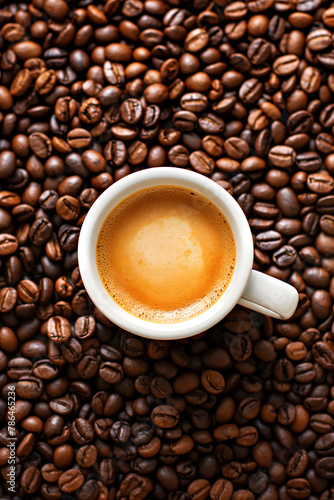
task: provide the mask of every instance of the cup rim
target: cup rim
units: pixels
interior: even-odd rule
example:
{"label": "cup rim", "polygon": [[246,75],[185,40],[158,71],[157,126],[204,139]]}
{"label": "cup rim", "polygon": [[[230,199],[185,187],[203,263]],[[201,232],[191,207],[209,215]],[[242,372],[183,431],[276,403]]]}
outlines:
{"label": "cup rim", "polygon": [[[246,287],[251,272],[253,261],[253,241],[250,229],[245,215],[236,200],[224,189],[217,183],[201,174],[189,170],[172,167],[156,167],[135,172],[119,180],[102,193],[89,210],[81,228],[78,245],[78,262],[82,280],[89,296],[98,309],[110,320],[123,329],[143,337],[152,339],[171,340],[186,338],[200,333],[208,329],[220,321],[237,303]],[[96,244],[98,235],[103,222],[112,209],[125,198],[138,191],[155,186],[179,186],[194,190],[211,201],[223,212],[229,223],[233,232],[236,246],[236,264],[231,281],[223,295],[208,309],[196,317],[181,322],[164,324],[150,322],[136,317],[127,312],[115,303],[105,289],[99,277],[96,262]]]}

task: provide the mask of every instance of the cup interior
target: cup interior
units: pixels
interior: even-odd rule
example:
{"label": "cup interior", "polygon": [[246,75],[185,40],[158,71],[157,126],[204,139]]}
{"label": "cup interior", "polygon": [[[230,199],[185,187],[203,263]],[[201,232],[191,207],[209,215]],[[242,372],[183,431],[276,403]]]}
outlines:
{"label": "cup interior", "polygon": [[[238,203],[220,186],[212,180],[192,171],[169,167],[160,167],[152,169],[144,170],[131,174],[109,187],[96,201],[89,211],[82,226],[79,240],[78,251],[79,266],[83,282],[88,293],[93,302],[103,314],[113,322],[122,328],[133,333],[147,338],[167,340],[178,339],[189,337],[208,329],[222,319],[234,306],[238,301],[247,285],[253,262],[253,243],[250,229],[246,218]],[[174,186],[188,188],[209,199],[224,214],[230,225],[234,236],[236,247],[236,264],[230,284],[220,299],[207,310],[198,316],[182,322],[168,324],[154,323],[140,319],[127,312],[115,303],[105,289],[100,279],[96,263],[96,247],[98,235],[104,221],[110,212],[125,198],[143,189],[155,186]]]}

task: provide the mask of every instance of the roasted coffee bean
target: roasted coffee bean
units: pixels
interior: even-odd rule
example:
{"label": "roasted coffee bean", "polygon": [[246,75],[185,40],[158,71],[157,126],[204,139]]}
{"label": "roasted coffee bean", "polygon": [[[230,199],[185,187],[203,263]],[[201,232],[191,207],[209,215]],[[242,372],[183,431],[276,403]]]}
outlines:
{"label": "roasted coffee bean", "polygon": [[155,377],[151,382],[151,391],[154,396],[160,399],[165,399],[171,396],[173,392],[173,390],[170,384],[167,380],[162,377]]}
{"label": "roasted coffee bean", "polygon": [[55,207],[59,196],[57,192],[53,190],[45,190],[41,195],[39,199],[39,202],[42,208],[46,210],[53,210]]}
{"label": "roasted coffee bean", "polygon": [[334,365],[334,359],[333,352],[330,347],[329,345],[324,342],[319,341],[315,343],[312,347],[312,354],[315,360],[324,368],[329,368],[329,367]]}
{"label": "roasted coffee bean", "polygon": [[120,486],[120,491],[122,495],[139,495],[139,498],[145,498],[153,489],[153,482],[147,477],[140,476],[133,473],[129,473],[122,482]]}
{"label": "roasted coffee bean", "polygon": [[184,167],[188,164],[189,158],[189,153],[187,149],[183,146],[182,145],[178,145],[173,147],[168,151],[168,157],[171,163],[176,166],[179,167]]}
{"label": "roasted coffee bean", "polygon": [[288,481],[286,487],[288,494],[290,494],[295,498],[307,498],[311,492],[311,487],[309,483],[306,479],[300,478],[296,478]]}
{"label": "roasted coffee bean", "polygon": [[68,96],[66,97],[62,97],[57,100],[55,104],[55,114],[58,119],[62,122],[64,122],[68,121],[73,117],[75,113],[77,108],[77,105],[76,100]]}
{"label": "roasted coffee bean", "polygon": [[130,125],[134,125],[136,124],[141,120],[143,113],[142,107],[140,102],[136,99],[128,99],[124,101],[123,102],[120,109],[121,115],[124,122]]}
{"label": "roasted coffee bean", "polygon": [[298,477],[302,475],[306,469],[306,468],[308,464],[308,455],[306,451],[304,450],[300,450],[295,453],[291,459],[290,459],[286,469],[288,475],[292,477]]}
{"label": "roasted coffee bean", "polygon": [[18,23],[8,23],[3,26],[1,33],[5,40],[12,42],[18,41],[22,39],[25,33],[25,27]]}
{"label": "roasted coffee bean", "polygon": [[160,109],[157,105],[152,104],[148,106],[147,106],[144,112],[143,117],[143,126],[146,127],[152,127],[156,126],[159,120],[160,114]]}
{"label": "roasted coffee bean", "polygon": [[241,401],[238,408],[239,412],[242,416],[248,420],[256,417],[260,410],[260,402],[256,398],[248,397],[250,398],[246,398]]}
{"label": "roasted coffee bean", "polygon": [[260,38],[256,38],[249,46],[247,52],[247,56],[249,60],[252,64],[259,65],[263,64],[267,60],[270,55],[270,43],[265,40]]}
{"label": "roasted coffee bean", "polygon": [[0,224],[1,230],[3,230],[7,228],[11,225],[12,219],[11,215],[5,210],[0,208]]}
{"label": "roasted coffee bean", "polygon": [[117,125],[112,126],[111,130],[113,135],[117,139],[128,141],[133,140],[137,137],[138,133],[138,129],[136,127],[132,127],[128,126],[127,125],[122,123],[118,123]]}
{"label": "roasted coffee bean", "polygon": [[56,204],[56,210],[58,215],[63,219],[67,221],[71,221],[78,217],[80,210],[80,205],[78,200],[72,196],[66,195],[59,197]]}
{"label": "roasted coffee bean", "polygon": [[179,417],[177,412],[172,406],[164,405],[160,405],[155,408],[152,412],[151,417],[153,422],[157,427],[166,428],[171,428],[178,424]]}
{"label": "roasted coffee bean", "polygon": [[[51,410],[55,413],[66,416],[70,414],[73,410],[74,404],[73,406],[73,401],[69,398],[56,398],[52,400],[51,400],[49,404]],[[65,433],[68,434],[68,432]]]}
{"label": "roasted coffee bean", "polygon": [[203,132],[204,132],[208,134],[219,134],[223,131],[225,126],[225,122],[220,118],[214,114],[212,113],[207,113],[209,114],[202,115],[202,116],[198,121],[199,126]]}
{"label": "roasted coffee bean", "polygon": [[86,147],[90,144],[91,140],[91,134],[88,130],[80,128],[77,128],[70,130],[68,134],[67,135],[67,141],[70,147],[77,149],[80,149]]}
{"label": "roasted coffee bean", "polygon": [[209,481],[208,481],[204,479],[196,479],[190,483],[187,490],[188,494],[191,499],[200,500],[204,500],[208,496],[211,487]]}
{"label": "roasted coffee bean", "polygon": [[18,341],[15,335],[15,334],[11,328],[4,326],[0,328],[0,335],[1,347],[5,352],[12,353],[16,352],[18,348]]}
{"label": "roasted coffee bean", "polygon": [[86,124],[94,124],[100,120],[102,116],[102,112],[99,101],[96,98],[92,97],[84,101],[79,108],[78,115],[81,121]]}
{"label": "roasted coffee bean", "polygon": [[224,148],[230,157],[234,158],[233,159],[241,161],[242,160],[247,156],[248,156],[250,148],[247,142],[237,137],[231,137],[226,140],[224,144]]}
{"label": "roasted coffee bean", "polygon": [[276,198],[278,207],[281,211],[284,216],[290,217],[294,217],[299,214],[300,206],[296,195],[291,188],[285,187],[278,191]]}
{"label": "roasted coffee bean", "polygon": [[330,44],[331,42],[331,35],[329,31],[325,29],[316,29],[309,34],[306,39],[307,46],[312,50],[315,51],[326,49]]}
{"label": "roasted coffee bean", "polygon": [[189,157],[189,161],[191,165],[197,172],[208,175],[213,171],[214,167],[214,161],[205,153],[201,151],[194,151]]}
{"label": "roasted coffee bean", "polygon": [[188,93],[183,95],[180,101],[181,106],[184,110],[194,112],[201,112],[205,110],[207,108],[208,104],[208,100],[206,96],[203,94],[194,92],[192,93]]}
{"label": "roasted coffee bean", "polygon": [[37,467],[31,466],[26,469],[23,473],[20,480],[20,484],[24,492],[31,495],[32,494],[36,493],[40,485],[41,481],[41,474]]}
{"label": "roasted coffee bean", "polygon": [[297,257],[297,253],[294,247],[287,245],[282,247],[273,254],[273,261],[280,267],[286,267],[292,265],[295,261]]}
{"label": "roasted coffee bean", "polygon": [[44,245],[51,236],[53,230],[53,226],[51,222],[47,219],[42,217],[36,219],[30,228],[29,233],[29,237],[31,241],[34,245],[39,246]]}
{"label": "roasted coffee bean", "polygon": [[318,194],[329,194],[333,190],[334,186],[334,179],[326,172],[317,172],[308,175],[307,180],[307,185],[310,190]]}
{"label": "roasted coffee bean", "polygon": [[233,484],[229,481],[225,479],[219,479],[213,483],[210,490],[210,498],[213,500],[229,500],[232,498],[233,492]]}
{"label": "roasted coffee bean", "polygon": [[110,362],[103,362],[100,367],[99,374],[101,378],[109,383],[114,383],[112,384],[118,383],[122,380],[124,375],[122,367],[119,364]]}
{"label": "roasted coffee bean", "polygon": [[42,360],[35,363],[34,363],[32,371],[33,375],[34,375],[42,380],[46,380],[47,381],[55,379],[59,373],[59,370],[57,366],[53,365],[51,361]]}
{"label": "roasted coffee bean", "polygon": [[50,140],[49,137],[44,134],[39,132],[34,132],[36,133],[32,133],[29,137],[29,145],[32,150],[37,157],[44,159],[48,158],[51,154],[52,150],[52,145]]}
{"label": "roasted coffee bean", "polygon": [[298,67],[300,61],[298,57],[297,56],[293,54],[285,55],[277,58],[274,63],[273,65],[273,69],[275,73],[279,76],[286,76],[290,75],[295,72]]}
{"label": "roasted coffee bean", "polygon": [[40,295],[40,291],[39,288],[33,281],[29,280],[23,280],[18,283],[17,289],[18,295],[21,300],[26,303],[33,303],[38,301]]}
{"label": "roasted coffee bean", "polygon": [[145,159],[148,153],[146,144],[140,141],[136,141],[132,143],[131,143],[128,149],[128,159],[129,163],[133,165],[137,165],[144,162]]}
{"label": "roasted coffee bean", "polygon": [[240,166],[241,170],[246,173],[250,173],[265,169],[266,168],[266,164],[264,160],[258,157],[254,156],[251,156],[243,160]]}
{"label": "roasted coffee bean", "polygon": [[307,111],[297,111],[290,116],[287,123],[288,130],[292,133],[296,134],[299,133],[306,133],[310,131],[312,127],[314,121],[313,117],[311,113]]}
{"label": "roasted coffee bean", "polygon": [[315,465],[315,468],[319,476],[326,479],[333,479],[334,475],[334,462],[333,457],[325,457],[318,460]]}
{"label": "roasted coffee bean", "polygon": [[38,94],[43,95],[49,94],[54,88],[57,80],[56,77],[56,72],[52,69],[48,70],[47,71],[45,67],[45,70],[41,71],[37,76],[35,83],[35,90]]}
{"label": "roasted coffee bean", "polygon": [[318,69],[317,68],[308,66],[304,70],[302,74],[300,79],[301,87],[304,91],[311,94],[315,92],[319,89],[321,82],[321,75]]}
{"label": "roasted coffee bean", "polygon": [[[16,495],[50,499],[73,495],[79,499],[112,498],[210,499],[330,498],[333,475],[333,383],[334,211],[333,179],[334,169],[334,114],[330,96],[334,90],[332,36],[334,11],[329,2],[221,1],[214,7],[202,1],[168,3],[158,0],[107,0],[102,7],[85,2],[75,6],[60,0],[1,6],[0,156],[0,232],[1,278],[0,379],[4,401],[15,386],[17,432]],[[294,317],[284,322],[237,308],[207,334],[178,342],[144,340],[116,327],[89,301],[77,263],[78,236],[87,212],[104,189],[136,170],[167,165],[194,170],[223,186],[237,201],[248,218],[254,237],[254,268],[293,284],[301,297]],[[8,431],[0,431],[2,475],[8,477]],[[0,419],[9,421],[10,409],[0,402]]]}
{"label": "roasted coffee bean", "polygon": [[329,195],[329,196],[322,197],[317,201],[316,206],[316,211],[320,214],[328,213],[329,214],[333,214],[334,212],[334,199],[333,195]]}
{"label": "roasted coffee bean", "polygon": [[294,163],[296,158],[296,154],[294,150],[290,147],[286,146],[275,146],[271,148],[268,154],[268,158],[273,165],[280,168],[287,168],[291,167]]}
{"label": "roasted coffee bean", "polygon": [[[91,172],[96,174],[97,173],[104,171],[106,166],[106,162],[102,154],[94,150],[86,150],[82,155],[82,160],[86,168]],[[73,204],[74,203],[71,199],[71,203]]]}
{"label": "roasted coffee bean", "polygon": [[240,163],[237,161],[232,159],[226,158],[222,158],[216,161],[216,165],[218,169],[227,172],[235,172],[239,170],[240,168]]}
{"label": "roasted coffee bean", "polygon": [[219,136],[212,135],[208,135],[203,138],[202,142],[202,146],[205,151],[211,156],[217,157],[221,156],[223,152],[224,142]]}
{"label": "roasted coffee bean", "polygon": [[309,172],[316,171],[320,169],[321,165],[321,159],[319,155],[315,152],[305,152],[303,153],[297,154],[296,159],[296,163],[299,168],[304,171]]}
{"label": "roasted coffee bean", "polygon": [[197,122],[197,117],[193,112],[183,110],[181,111],[176,112],[173,118],[173,123],[175,128],[182,131],[183,132],[192,132]]}
{"label": "roasted coffee bean", "polygon": [[11,311],[15,306],[17,301],[18,294],[15,288],[8,287],[4,287],[0,292],[0,310],[3,314],[4,313]]}
{"label": "roasted coffee bean", "polygon": [[[79,235],[79,229],[74,226],[71,226],[67,224],[63,224],[60,228],[58,234],[59,240],[59,244],[62,250],[69,252],[73,251],[76,247],[78,241]],[[59,252],[57,248],[57,253],[60,253]],[[60,259],[62,258],[60,255]]]}
{"label": "roasted coffee bean", "polygon": [[15,236],[10,234],[5,233],[1,233],[3,234],[0,234],[0,256],[7,256],[13,254],[17,250],[18,246],[18,242]]}
{"label": "roasted coffee bean", "polygon": [[123,65],[115,62],[116,63],[111,63],[110,61],[106,61],[104,64],[103,68],[103,72],[106,79],[111,85],[122,85],[124,82],[125,78],[124,69]]}
{"label": "roasted coffee bean", "polygon": [[58,485],[62,492],[67,493],[71,493],[79,488],[84,482],[84,476],[79,470],[75,469],[69,469],[60,476],[58,480]]}
{"label": "roasted coffee bean", "polygon": [[278,232],[274,231],[270,230],[272,231],[268,231],[261,233],[259,233],[256,237],[256,246],[261,250],[267,251],[274,250],[281,246],[282,242],[282,237]]}
{"label": "roasted coffee bean", "polygon": [[39,398],[43,391],[43,385],[40,379],[36,377],[30,376],[22,376],[19,380],[16,385],[16,391],[19,396],[25,399],[34,399]]}
{"label": "roasted coffee bean", "polygon": [[84,467],[91,467],[95,462],[97,458],[98,453],[96,448],[94,445],[88,444],[90,445],[85,445],[79,448],[76,454],[76,460],[79,466]]}
{"label": "roasted coffee bean", "polygon": [[153,83],[147,87],[144,92],[144,96],[146,100],[149,104],[161,104],[165,102],[167,100],[168,96],[168,89],[164,84],[160,83]]}
{"label": "roasted coffee bean", "polygon": [[333,236],[334,234],[334,217],[331,215],[324,215],[320,218],[319,223],[320,227],[322,231],[323,231],[328,235]]}
{"label": "roasted coffee bean", "polygon": [[204,49],[204,47],[208,44],[209,40],[209,36],[206,30],[202,28],[196,28],[189,33],[185,39],[184,44],[186,51],[193,53],[198,52]]}
{"label": "roasted coffee bean", "polygon": [[206,371],[202,372],[201,378],[201,382],[204,388],[209,392],[213,394],[217,394],[222,393],[225,387],[225,380],[223,376],[217,371],[213,370],[204,370]]}
{"label": "roasted coffee bean", "polygon": [[241,86],[239,92],[240,99],[245,103],[248,104],[252,104],[256,102],[259,98],[261,96],[262,90],[263,87],[261,82],[257,79],[256,78],[252,78],[250,79],[245,81]]}
{"label": "roasted coffee bean", "polygon": [[113,464],[111,459],[104,459],[100,464],[99,471],[102,483],[109,486],[115,482],[116,476],[116,469],[114,464]]}
{"label": "roasted coffee bean", "polygon": [[21,69],[17,74],[12,82],[10,89],[11,94],[16,97],[18,97],[22,96],[27,92],[30,87],[32,83],[33,78],[29,70],[30,69]]}
{"label": "roasted coffee bean", "polygon": [[69,321],[65,317],[59,316],[54,316],[48,320],[47,327],[47,334],[50,339],[54,342],[59,343],[64,343],[68,341],[71,335],[71,327]]}
{"label": "roasted coffee bean", "polygon": [[112,165],[119,167],[123,165],[125,163],[127,155],[126,148],[124,142],[120,141],[114,141],[115,140],[108,142],[108,143],[105,148],[104,153],[106,158],[110,163]]}
{"label": "roasted coffee bean", "polygon": [[236,97],[232,96],[231,97],[227,97],[220,100],[212,105],[212,108],[215,113],[222,114],[226,113],[232,110],[234,106],[236,103]]}
{"label": "roasted coffee bean", "polygon": [[86,420],[82,418],[76,418],[72,424],[71,429],[71,435],[75,442],[81,445],[85,444],[89,444],[93,439],[94,434],[94,430],[90,423]]}

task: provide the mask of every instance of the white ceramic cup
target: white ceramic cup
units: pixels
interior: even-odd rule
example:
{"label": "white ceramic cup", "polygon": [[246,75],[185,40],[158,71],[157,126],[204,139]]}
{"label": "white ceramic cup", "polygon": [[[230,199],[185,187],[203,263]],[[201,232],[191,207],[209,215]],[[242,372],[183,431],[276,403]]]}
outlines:
{"label": "white ceramic cup", "polygon": [[[188,170],[169,167],[160,167],[140,171],[126,176],[109,187],[95,202],[88,212],[81,229],[78,248],[78,257],[81,276],[86,289],[93,302],[104,315],[120,327],[135,334],[148,338],[166,340],[186,338],[199,333],[211,327],[225,317],[237,303],[274,318],[287,319],[294,313],[298,302],[298,293],[292,286],[275,278],[252,269],[254,248],[250,228],[242,209],[230,194],[215,182],[204,176]],[[155,186],[177,186],[190,189],[209,199],[226,217],[232,229],[236,246],[236,265],[231,281],[221,298],[207,310],[198,316],[188,320],[170,324],[155,323],[140,319],[127,312],[112,300],[100,280],[96,262],[96,248],[98,235],[102,225],[107,216],[122,200],[140,190]]]}

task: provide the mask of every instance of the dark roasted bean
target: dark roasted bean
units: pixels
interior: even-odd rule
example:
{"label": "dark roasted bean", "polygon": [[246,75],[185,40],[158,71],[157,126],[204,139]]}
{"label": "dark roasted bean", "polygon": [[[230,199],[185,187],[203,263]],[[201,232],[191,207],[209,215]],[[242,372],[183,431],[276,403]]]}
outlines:
{"label": "dark roasted bean", "polygon": [[79,470],[75,469],[69,469],[60,476],[58,480],[58,484],[61,491],[66,493],[70,493],[76,490],[82,485],[84,481],[84,477],[83,475]]}

